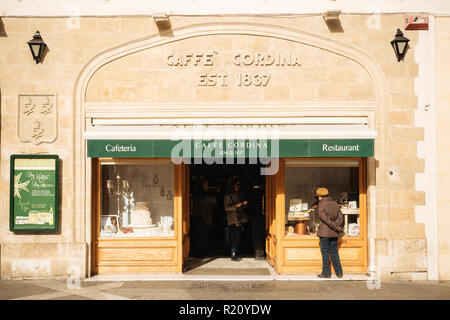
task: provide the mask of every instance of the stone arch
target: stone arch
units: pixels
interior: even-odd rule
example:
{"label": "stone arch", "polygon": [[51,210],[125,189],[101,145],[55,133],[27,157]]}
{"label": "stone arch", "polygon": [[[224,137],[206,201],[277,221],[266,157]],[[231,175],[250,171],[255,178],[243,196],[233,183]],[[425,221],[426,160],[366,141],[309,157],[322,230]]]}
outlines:
{"label": "stone arch", "polygon": [[[83,139],[83,133],[85,129],[85,111],[86,95],[90,81],[97,70],[112,61],[137,52],[178,41],[197,37],[213,35],[245,35],[260,36],[285,40],[318,48],[354,61],[366,70],[373,84],[376,108],[376,123],[387,123],[386,101],[387,91],[385,76],[380,66],[373,60],[371,56],[360,48],[324,37],[303,31],[280,26],[254,23],[240,23],[230,22],[221,23],[195,24],[172,30],[170,36],[162,34],[138,39],[104,50],[91,58],[82,69],[76,81],[73,94],[74,114],[74,153],[76,163],[74,167],[74,214],[79,215],[78,221],[86,220],[84,226],[90,230],[90,200],[85,196],[90,189],[90,162],[86,160],[86,145]],[[368,234],[369,240],[373,240],[375,236],[375,192],[371,192],[368,219],[369,230]],[[369,186],[375,184],[375,160],[368,163],[369,177]],[[90,242],[89,233],[86,229],[78,233],[80,240]],[[384,131],[377,131],[386,145],[386,126],[376,126]],[[369,264],[374,265],[374,252],[369,254]],[[383,181],[377,183],[383,190],[387,190]],[[374,249],[374,242],[369,242],[370,251]],[[369,265],[369,270],[374,271]],[[84,235],[88,239],[83,239]]]}

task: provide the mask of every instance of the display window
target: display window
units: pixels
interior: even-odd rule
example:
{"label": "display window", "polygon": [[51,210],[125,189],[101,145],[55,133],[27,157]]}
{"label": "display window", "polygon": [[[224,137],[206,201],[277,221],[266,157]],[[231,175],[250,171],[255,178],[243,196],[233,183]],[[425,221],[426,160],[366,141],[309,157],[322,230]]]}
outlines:
{"label": "display window", "polygon": [[284,176],[285,186],[285,237],[291,238],[300,237],[316,237],[317,231],[320,223],[318,215],[317,204],[317,199],[315,196],[316,189],[323,186],[329,190],[329,194],[334,201],[338,202],[344,217],[344,225],[345,237],[352,238],[359,238],[361,234],[361,199],[360,195],[361,191],[361,183],[360,161],[357,159],[353,160],[343,159],[304,159],[286,161]]}
{"label": "display window", "polygon": [[147,163],[143,161],[114,161],[100,160],[100,179],[99,183],[100,191],[100,238],[156,237],[174,237],[174,165],[169,162]]}

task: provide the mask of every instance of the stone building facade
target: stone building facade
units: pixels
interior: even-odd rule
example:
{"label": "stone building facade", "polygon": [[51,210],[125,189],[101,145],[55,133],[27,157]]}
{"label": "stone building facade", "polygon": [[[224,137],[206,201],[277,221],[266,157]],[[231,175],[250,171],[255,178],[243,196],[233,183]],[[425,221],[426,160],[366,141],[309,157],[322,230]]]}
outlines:
{"label": "stone building facade", "polygon": [[[91,160],[87,157],[86,137],[91,121],[107,118],[165,118],[174,119],[186,117],[271,117],[344,115],[348,117],[367,116],[370,125],[376,132],[374,156],[367,159],[368,202],[367,241],[368,272],[375,272],[381,279],[446,280],[450,279],[450,219],[446,213],[449,206],[450,175],[447,163],[449,152],[450,84],[450,17],[426,9],[429,20],[428,30],[405,30],[405,14],[411,10],[362,14],[343,11],[339,16],[342,31],[330,30],[320,13],[308,12],[286,15],[278,14],[256,15],[248,13],[236,14],[168,15],[171,29],[162,34],[151,15],[89,15],[71,16],[55,14],[51,16],[16,14],[11,4],[11,14],[2,15],[0,27],[1,160],[0,261],[2,278],[64,277],[74,265],[87,278],[91,273],[92,220],[91,213]],[[60,232],[55,233],[35,233],[17,234],[9,230],[10,156],[14,154],[47,154],[58,154],[61,160]],[[54,106],[54,112],[41,124],[44,134],[39,135],[20,116],[27,99]],[[38,29],[49,49],[42,63],[36,64],[32,59],[27,43]],[[404,61],[397,62],[390,43],[399,27],[410,41]],[[247,74],[260,75],[247,85],[242,82]]]}

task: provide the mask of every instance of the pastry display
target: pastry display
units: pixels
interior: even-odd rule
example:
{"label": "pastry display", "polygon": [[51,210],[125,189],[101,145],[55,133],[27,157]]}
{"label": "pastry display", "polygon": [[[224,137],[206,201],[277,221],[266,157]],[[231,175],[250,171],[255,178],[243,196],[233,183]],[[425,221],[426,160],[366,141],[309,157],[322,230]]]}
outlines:
{"label": "pastry display", "polygon": [[174,236],[174,226],[173,164],[128,164],[112,165],[108,163],[101,166],[102,176],[101,226],[100,231],[101,237],[115,238],[160,237]]}
{"label": "pastry display", "polygon": [[359,224],[354,223],[350,223],[348,226],[348,231],[347,235],[350,236],[359,236],[360,232],[360,228]]}
{"label": "pastry display", "polygon": [[129,227],[123,227],[122,226],[121,231],[123,234],[132,233],[134,232],[133,228]]}
{"label": "pastry display", "polygon": [[152,222],[150,210],[148,208],[145,202],[137,202],[135,207],[133,211],[130,215],[130,225],[134,227],[150,227],[152,226]]}
{"label": "pastry display", "polygon": [[288,214],[289,217],[296,218],[302,218],[309,219],[310,217],[310,215],[309,210],[304,210],[303,208],[307,207],[307,203],[304,207],[302,203],[299,203],[292,206],[290,206]]}

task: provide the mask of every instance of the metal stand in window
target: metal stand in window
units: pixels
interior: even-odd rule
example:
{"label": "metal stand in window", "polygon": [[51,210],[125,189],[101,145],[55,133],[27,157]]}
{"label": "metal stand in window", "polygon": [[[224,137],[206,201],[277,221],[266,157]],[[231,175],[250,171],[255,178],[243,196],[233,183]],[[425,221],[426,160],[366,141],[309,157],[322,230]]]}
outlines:
{"label": "metal stand in window", "polygon": [[121,212],[120,211],[120,198],[128,192],[129,188],[129,184],[128,180],[122,180],[120,176],[118,174],[114,180],[107,180],[107,190],[109,195],[117,199],[117,214],[119,218],[119,226],[123,226],[123,217]]}

